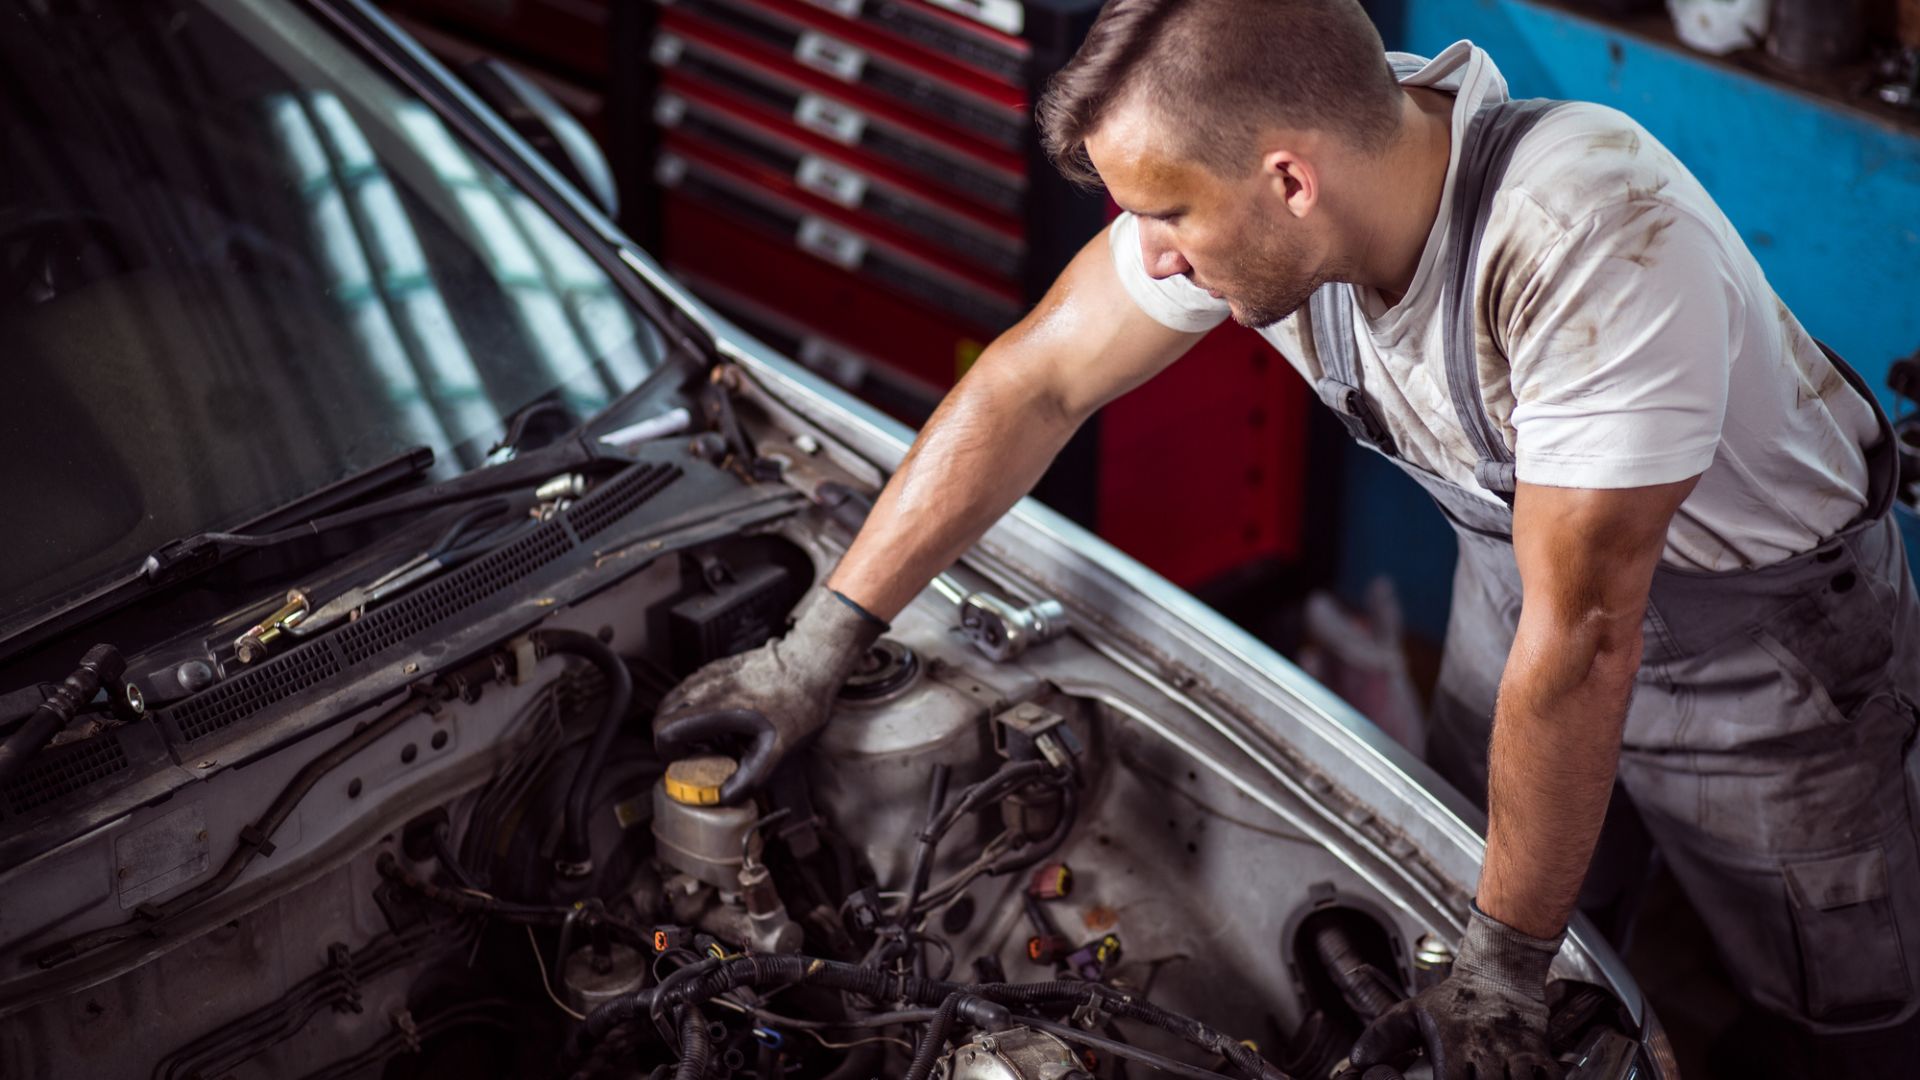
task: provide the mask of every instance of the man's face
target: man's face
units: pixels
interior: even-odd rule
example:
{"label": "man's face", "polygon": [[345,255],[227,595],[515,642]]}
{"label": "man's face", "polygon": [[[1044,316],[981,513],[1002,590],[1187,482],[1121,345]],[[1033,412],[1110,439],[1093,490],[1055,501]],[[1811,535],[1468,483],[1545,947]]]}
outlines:
{"label": "man's face", "polygon": [[1233,320],[1256,330],[1280,321],[1305,303],[1314,290],[1327,280],[1304,224],[1288,211],[1274,180],[1251,160],[1245,177],[1222,177],[1183,157],[1160,119],[1148,105],[1123,100],[1086,140],[1088,155],[1117,204],[1137,215],[1142,260],[1148,273],[1157,279],[1180,275],[1228,302]]}

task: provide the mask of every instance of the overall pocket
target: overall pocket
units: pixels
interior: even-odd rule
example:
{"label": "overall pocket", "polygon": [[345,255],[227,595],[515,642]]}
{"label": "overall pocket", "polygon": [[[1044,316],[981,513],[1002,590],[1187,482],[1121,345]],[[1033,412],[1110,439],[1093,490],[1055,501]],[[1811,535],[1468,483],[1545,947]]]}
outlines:
{"label": "overall pocket", "polygon": [[[1862,1019],[1902,1003],[1910,996],[1911,984],[1895,909],[1895,892],[1886,852],[1878,847],[1829,858],[1788,864],[1784,867],[1793,922],[1802,960],[1803,990],[1808,1018],[1819,1020]],[[1913,880],[1905,881],[1900,900],[1911,905],[1919,898]],[[1910,865],[1905,876],[1913,878]]]}

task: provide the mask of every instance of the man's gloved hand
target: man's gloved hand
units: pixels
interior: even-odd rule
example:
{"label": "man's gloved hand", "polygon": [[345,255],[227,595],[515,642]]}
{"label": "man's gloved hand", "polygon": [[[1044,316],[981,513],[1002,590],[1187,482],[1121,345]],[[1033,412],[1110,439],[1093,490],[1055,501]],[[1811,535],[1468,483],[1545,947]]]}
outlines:
{"label": "man's gloved hand", "polygon": [[1546,975],[1563,937],[1541,939],[1527,935],[1488,916],[1476,904],[1449,977],[1377,1017],[1356,1042],[1349,1059],[1359,1069],[1402,1061],[1424,1047],[1437,1080],[1558,1080],[1563,1074],[1547,1043]]}
{"label": "man's gloved hand", "polygon": [[752,740],[736,772],[721,786],[720,801],[731,804],[744,799],[767,778],[783,757],[824,725],[842,684],[888,625],[836,592],[821,587],[811,591],[796,609],[794,627],[786,634],[750,651],[711,662],[688,677],[661,702],[653,721],[655,745],[663,754],[675,754],[698,742],[733,737]]}

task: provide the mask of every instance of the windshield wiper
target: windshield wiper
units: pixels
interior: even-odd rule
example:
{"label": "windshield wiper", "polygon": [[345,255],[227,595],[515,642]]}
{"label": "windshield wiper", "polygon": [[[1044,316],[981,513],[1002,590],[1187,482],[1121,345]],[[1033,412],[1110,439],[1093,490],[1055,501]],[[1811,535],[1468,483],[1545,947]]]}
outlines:
{"label": "windshield wiper", "polygon": [[134,602],[147,595],[205,573],[244,552],[277,546],[388,516],[431,508],[505,490],[534,486],[554,475],[601,461],[626,463],[629,459],[592,439],[571,439],[522,454],[516,458],[359,506],[354,503],[432,467],[433,452],[423,446],[242,525],[237,531],[198,533],[163,544],[138,567],[54,608],[0,625],[0,661],[51,637]]}
{"label": "windshield wiper", "polygon": [[[277,530],[339,509],[430,470],[435,460],[431,447],[419,446],[296,498],[238,526],[242,531]],[[85,592],[46,609],[21,615],[0,624],[0,659],[7,658],[123,605],[160,584],[149,579],[144,566],[97,584]],[[167,583],[219,565],[217,557],[188,570],[184,565]]]}

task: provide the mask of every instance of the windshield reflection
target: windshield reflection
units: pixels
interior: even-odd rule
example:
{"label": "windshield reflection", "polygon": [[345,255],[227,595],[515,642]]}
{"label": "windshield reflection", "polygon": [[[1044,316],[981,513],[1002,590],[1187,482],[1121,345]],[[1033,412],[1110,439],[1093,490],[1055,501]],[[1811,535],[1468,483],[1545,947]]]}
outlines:
{"label": "windshield reflection", "polygon": [[510,414],[549,401],[582,418],[640,380],[663,355],[660,338],[594,260],[531,200],[454,136],[436,114],[290,6],[258,0],[0,0],[0,203],[0,390],[19,406],[0,426],[0,490],[16,513],[0,537],[0,605],[15,611],[132,564],[173,536],[231,525],[417,444],[435,449],[441,474],[480,465]]}

